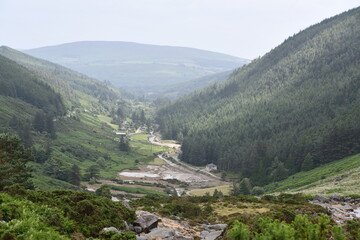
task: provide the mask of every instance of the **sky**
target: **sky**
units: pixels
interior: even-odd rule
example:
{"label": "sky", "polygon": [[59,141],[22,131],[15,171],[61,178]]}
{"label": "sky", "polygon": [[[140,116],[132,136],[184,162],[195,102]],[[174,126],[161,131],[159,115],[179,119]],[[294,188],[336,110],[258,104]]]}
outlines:
{"label": "sky", "polygon": [[18,49],[27,49],[78,41],[125,41],[161,45],[190,47],[224,53],[244,58],[251,59],[261,56],[283,42],[287,38],[312,25],[330,17],[360,5],[360,0],[0,0],[0,45],[4,45]]}

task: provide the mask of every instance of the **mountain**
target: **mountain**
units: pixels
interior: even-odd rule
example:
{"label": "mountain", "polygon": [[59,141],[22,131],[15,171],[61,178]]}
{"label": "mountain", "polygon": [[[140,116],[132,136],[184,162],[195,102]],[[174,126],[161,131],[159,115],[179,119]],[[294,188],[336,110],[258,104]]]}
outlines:
{"label": "mountain", "polygon": [[[160,96],[165,97],[171,99],[177,99],[193,92],[204,88],[212,84],[226,81],[230,75],[232,71],[227,71],[223,72],[210,75],[207,75],[203,77],[194,79],[184,82],[164,87],[162,90],[157,92]],[[151,98],[151,94],[150,92],[150,96]]]}
{"label": "mountain", "polygon": [[300,171],[306,171],[314,167],[360,152],[360,126],[359,121],[360,109],[360,8],[356,8],[312,26],[289,38],[264,56],[235,71],[225,83],[213,85],[204,90],[183,98],[158,112],[158,122],[164,138],[177,139],[182,142],[182,160],[197,165],[204,165],[208,163],[216,163],[221,170],[235,173],[238,177],[249,178],[255,184],[262,184],[283,179],[290,174]]}
{"label": "mountain", "polygon": [[97,79],[109,81],[115,86],[138,93],[156,92],[166,86],[179,83],[200,77],[237,68],[248,62],[247,60],[223,54],[190,48],[180,47],[161,46],[126,42],[78,42],[27,50],[24,52],[33,56],[51,61],[60,64]]}
{"label": "mountain", "polygon": [[61,98],[60,94],[55,93],[50,87],[50,86],[38,80],[24,68],[20,66],[14,62],[0,55],[0,95],[20,100],[32,105],[46,112],[59,115],[64,114],[65,109]]}
{"label": "mountain", "polygon": [[65,101],[69,104],[79,106],[81,101],[87,99],[88,101],[91,97],[91,102],[98,102],[97,98],[103,101],[112,101],[120,98],[121,94],[119,91],[110,85],[74,71],[54,63],[36,58],[18,51],[2,45],[0,48],[0,55],[12,60],[21,65],[44,82],[48,84],[54,89],[61,94]]}
{"label": "mountain", "polygon": [[[133,132],[144,122],[134,117],[141,116],[142,105],[121,98],[120,91],[106,83],[88,77],[56,64],[30,56],[7,47],[0,47],[0,131],[18,135],[22,140],[23,144],[32,151],[34,158],[32,165],[34,172],[34,182],[37,188],[44,189],[79,189],[79,181],[89,181],[88,177],[95,173],[97,177],[114,178],[118,172],[125,168],[135,168],[136,162],[148,160],[152,153],[143,149],[151,148],[134,140],[130,143],[132,150],[128,152],[121,151],[119,147],[119,139],[115,133],[123,122],[127,120],[126,129]],[[154,151],[159,150],[155,146]]]}

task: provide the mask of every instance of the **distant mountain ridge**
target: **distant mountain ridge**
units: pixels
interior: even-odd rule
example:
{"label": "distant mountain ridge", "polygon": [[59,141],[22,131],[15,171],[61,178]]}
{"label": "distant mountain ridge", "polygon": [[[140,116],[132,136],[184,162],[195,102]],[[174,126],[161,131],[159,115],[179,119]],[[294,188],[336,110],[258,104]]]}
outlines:
{"label": "distant mountain ridge", "polygon": [[24,52],[33,56],[51,61],[70,68],[100,80],[107,80],[118,87],[135,92],[147,92],[148,90],[155,91],[165,86],[171,85],[188,81],[197,78],[212,74],[230,70],[239,67],[248,62],[248,60],[235,57],[224,54],[191,48],[181,47],[162,46],[125,42],[86,41],[84,42],[77,42],[26,50]]}

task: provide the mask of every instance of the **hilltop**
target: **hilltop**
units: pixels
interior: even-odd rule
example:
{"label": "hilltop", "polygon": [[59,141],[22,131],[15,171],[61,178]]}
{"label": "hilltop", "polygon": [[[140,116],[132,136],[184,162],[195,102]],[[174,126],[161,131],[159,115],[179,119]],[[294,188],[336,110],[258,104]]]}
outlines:
{"label": "hilltop", "polygon": [[51,61],[62,65],[100,80],[110,81],[114,86],[137,93],[150,93],[155,94],[164,87],[204,76],[229,70],[239,67],[248,62],[248,60],[213,52],[190,48],[152,45],[127,42],[119,42],[90,41],[86,42],[77,42],[26,50],[24,52],[33,56]]}

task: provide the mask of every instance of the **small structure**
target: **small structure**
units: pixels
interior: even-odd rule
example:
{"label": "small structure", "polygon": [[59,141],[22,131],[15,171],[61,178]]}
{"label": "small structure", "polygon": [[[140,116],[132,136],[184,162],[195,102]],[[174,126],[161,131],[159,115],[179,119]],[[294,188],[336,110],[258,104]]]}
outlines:
{"label": "small structure", "polygon": [[218,170],[217,166],[215,164],[211,163],[206,165],[205,170],[209,172],[216,171]]}

